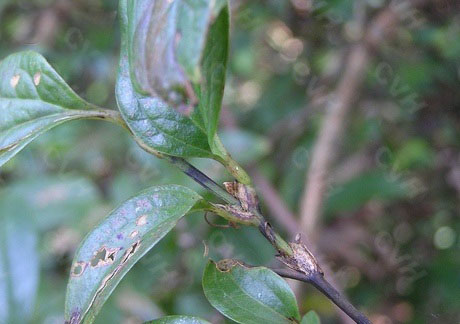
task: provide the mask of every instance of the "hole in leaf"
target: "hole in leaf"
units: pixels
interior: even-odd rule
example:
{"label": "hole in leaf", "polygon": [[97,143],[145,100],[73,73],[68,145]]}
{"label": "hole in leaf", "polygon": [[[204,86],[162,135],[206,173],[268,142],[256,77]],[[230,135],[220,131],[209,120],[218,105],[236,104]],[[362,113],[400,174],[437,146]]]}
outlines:
{"label": "hole in leaf", "polygon": [[113,263],[115,259],[117,252],[118,254],[119,249],[115,248],[116,249],[109,249],[104,246],[96,252],[90,262],[91,266],[94,267],[98,267],[107,265]]}
{"label": "hole in leaf", "polygon": [[85,270],[87,266],[87,263],[82,261],[75,263],[72,270],[71,271],[71,276],[76,277],[78,277],[82,275]]}

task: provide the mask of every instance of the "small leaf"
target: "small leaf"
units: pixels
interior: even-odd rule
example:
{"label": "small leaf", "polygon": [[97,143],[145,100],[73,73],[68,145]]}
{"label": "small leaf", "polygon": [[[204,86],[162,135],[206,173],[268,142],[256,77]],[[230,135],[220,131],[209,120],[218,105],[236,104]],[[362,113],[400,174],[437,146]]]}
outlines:
{"label": "small leaf", "polygon": [[197,317],[187,316],[169,316],[147,322],[144,324],[210,324],[210,323],[204,320]]}
{"label": "small leaf", "polygon": [[12,324],[29,322],[34,310],[36,296],[39,280],[39,255],[37,247],[37,235],[35,227],[32,220],[27,216],[31,214],[22,209],[23,206],[3,196],[0,200],[0,323],[8,323]]}
{"label": "small leaf", "polygon": [[84,118],[104,118],[101,114],[102,112],[79,97],[65,82],[40,54],[32,52],[20,52],[9,56],[0,62],[0,166],[4,164],[29,143],[44,132],[66,121]]}
{"label": "small leaf", "polygon": [[65,318],[68,323],[92,323],[95,317],[107,299],[123,277],[140,258],[146,253],[174,227],[179,219],[194,208],[203,199],[195,193],[186,187],[171,185],[152,187],[124,203],[115,210],[104,220],[85,238],[75,256],[67,289]]}
{"label": "small leaf", "polygon": [[321,324],[320,319],[316,312],[314,311],[309,311],[307,314],[306,313],[302,319],[301,324]]}
{"label": "small leaf", "polygon": [[199,100],[198,111],[201,117],[197,117],[196,113],[191,117],[199,123],[201,121],[207,133],[209,143],[214,154],[224,157],[225,154],[216,142],[216,136],[224,91],[225,84],[229,46],[229,17],[228,6],[225,6],[220,12],[215,22],[211,25],[208,36],[206,47],[204,51],[202,65],[202,73],[204,77],[202,81],[199,85]]}
{"label": "small leaf", "polygon": [[120,9],[122,36],[122,46],[118,79],[116,89],[116,95],[121,114],[136,137],[147,146],[161,153],[183,157],[213,157],[205,132],[200,128],[189,118],[169,106],[159,97],[151,97],[140,94],[135,88],[130,73],[129,53],[128,49],[132,41],[134,25],[140,10],[149,5],[144,1],[133,1],[121,0]]}
{"label": "small leaf", "polygon": [[223,314],[235,322],[247,324],[257,324],[262,323],[266,324],[297,323],[300,318],[295,297],[287,283],[280,277],[272,271],[264,267],[248,268],[238,261],[234,260],[223,260],[216,264],[212,261],[209,262],[205,269],[203,277],[203,284],[204,292],[207,298],[212,305]]}

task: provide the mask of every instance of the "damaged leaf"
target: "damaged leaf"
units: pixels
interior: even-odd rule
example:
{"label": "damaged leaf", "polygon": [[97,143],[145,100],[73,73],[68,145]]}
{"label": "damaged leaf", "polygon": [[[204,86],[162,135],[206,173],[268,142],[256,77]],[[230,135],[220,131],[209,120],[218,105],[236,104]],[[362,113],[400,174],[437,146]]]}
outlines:
{"label": "damaged leaf", "polygon": [[[220,12],[225,2],[209,0],[178,0],[172,1],[152,0],[136,0],[127,2],[129,57],[131,72],[135,87],[138,91],[154,97],[158,96],[169,105],[175,108],[183,106],[193,107],[196,103],[196,97],[191,84],[201,82],[201,61],[205,47],[209,28]],[[223,50],[227,51],[227,46]]]}
{"label": "damaged leaf", "polygon": [[146,10],[149,2],[143,1],[133,1],[121,0],[120,9],[122,36],[122,47],[116,91],[117,102],[122,115],[134,135],[143,143],[150,148],[161,153],[181,157],[204,157],[213,158],[214,154],[211,151],[205,131],[194,123],[190,118],[170,107],[165,100],[158,96],[142,95],[136,88],[130,73],[131,67],[128,50],[132,41],[136,17]]}
{"label": "damaged leaf", "polygon": [[101,111],[94,106],[86,102],[75,93],[56,72],[40,54],[28,51],[10,55],[0,63],[0,167],[13,157],[29,143],[44,132],[64,122],[84,118],[104,118]]}
{"label": "damaged leaf", "polygon": [[239,261],[235,260],[223,260],[217,263],[210,261],[205,269],[203,277],[203,286],[204,292],[207,298],[212,305],[223,314],[235,322],[247,324],[256,324],[263,323],[268,324],[291,323],[298,323],[300,317],[295,297],[292,291],[286,282],[280,277],[272,271],[263,267],[259,267],[249,268]]}
{"label": "damaged leaf", "polygon": [[210,324],[210,323],[204,320],[197,317],[187,316],[169,316],[165,317],[148,322],[144,323],[145,324]]}
{"label": "damaged leaf", "polygon": [[190,189],[181,186],[169,185],[150,188],[124,203],[116,209],[104,220],[89,233],[80,246],[74,258],[67,290],[65,317],[66,323],[91,323],[107,299],[123,277],[137,261],[174,227],[180,218],[198,206],[202,198]]}

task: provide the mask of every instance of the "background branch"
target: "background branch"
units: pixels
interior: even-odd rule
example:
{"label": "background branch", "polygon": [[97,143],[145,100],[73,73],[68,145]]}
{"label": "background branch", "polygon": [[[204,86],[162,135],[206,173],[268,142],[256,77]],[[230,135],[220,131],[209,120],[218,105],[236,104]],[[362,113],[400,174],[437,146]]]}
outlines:
{"label": "background branch", "polygon": [[[351,109],[353,104],[357,98],[359,90],[365,75],[367,66],[370,59],[372,50],[382,41],[391,34],[397,25],[400,13],[391,5],[379,14],[367,29],[368,31],[361,42],[353,46],[348,57],[342,79],[339,82],[336,90],[330,98],[326,107],[326,115],[313,148],[312,159],[307,173],[305,189],[300,202],[301,231],[306,234],[310,241],[314,241],[317,234],[316,226],[323,206],[327,183],[327,178],[335,158],[344,129],[346,117]],[[414,1],[413,4],[420,5],[424,1]]]}

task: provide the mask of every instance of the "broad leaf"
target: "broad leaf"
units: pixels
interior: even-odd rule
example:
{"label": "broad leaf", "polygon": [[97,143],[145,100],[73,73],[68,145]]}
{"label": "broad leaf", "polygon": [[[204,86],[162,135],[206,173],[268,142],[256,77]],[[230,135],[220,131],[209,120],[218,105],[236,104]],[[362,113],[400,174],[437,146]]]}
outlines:
{"label": "broad leaf", "polygon": [[23,206],[3,196],[0,200],[0,323],[8,323],[12,324],[26,323],[30,320],[34,310],[35,302],[39,279],[39,255],[37,247],[37,235],[34,225]]}
{"label": "broad leaf", "polygon": [[197,317],[187,316],[169,316],[165,317],[148,322],[144,323],[147,324],[210,324],[210,323],[204,320]]}
{"label": "broad leaf", "polygon": [[292,291],[286,282],[280,277],[272,271],[264,267],[248,268],[241,263],[235,260],[223,260],[216,264],[212,261],[209,262],[205,269],[203,277],[203,286],[205,295],[211,304],[224,315],[236,322],[247,324],[257,324],[262,323],[267,324],[296,323],[300,318],[295,297]]}
{"label": "broad leaf", "polygon": [[320,319],[316,312],[312,311],[309,311],[307,314],[306,313],[302,319],[301,324],[321,324]]}
{"label": "broad leaf", "polygon": [[[135,136],[148,147],[161,153],[183,157],[213,157],[205,132],[189,118],[167,105],[165,101],[159,97],[153,97],[140,94],[135,88],[130,73],[131,69],[128,50],[132,41],[131,24],[135,24],[137,15],[133,8],[141,9],[148,7],[148,3],[144,1],[137,1],[120,0],[120,12],[122,35],[122,46],[118,79],[116,89],[117,102],[122,115]],[[132,7],[138,2],[139,7]]]}
{"label": "broad leaf", "polygon": [[21,52],[9,56],[0,63],[0,166],[4,164],[35,138],[44,132],[66,121],[84,118],[103,118],[102,112],[79,97],[65,82],[40,54],[32,52]]}
{"label": "broad leaf", "polygon": [[69,225],[78,221],[100,202],[100,195],[95,185],[90,181],[81,177],[59,176],[43,176],[31,178],[23,179],[8,186],[7,193],[5,193],[7,201],[13,201],[19,205],[22,211],[26,209],[32,215],[38,230],[44,231],[64,224]]}
{"label": "broad leaf", "polygon": [[[209,27],[221,10],[225,3],[224,1],[200,0],[191,1],[187,0],[166,1],[158,0],[136,0],[128,2],[127,7],[128,18],[129,52],[131,71],[136,89],[141,92],[160,97],[163,101],[174,107],[186,104],[189,100],[194,98],[192,83],[199,83],[201,78],[201,61],[206,43]],[[220,49],[227,53],[227,45]],[[217,42],[217,47],[223,44]],[[228,24],[226,32],[228,34]]]}
{"label": "broad leaf", "polygon": [[150,188],[124,203],[116,209],[104,220],[84,239],[75,256],[67,289],[65,318],[68,323],[91,323],[107,299],[123,277],[140,258],[146,253],[174,227],[179,219],[194,208],[202,199],[199,195],[187,188],[173,185]]}

